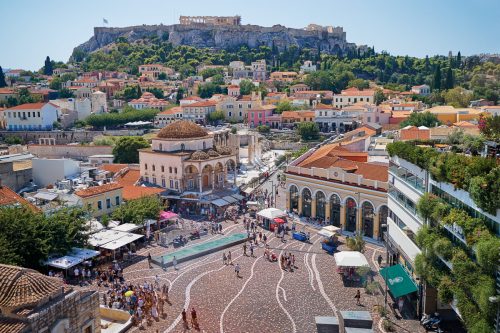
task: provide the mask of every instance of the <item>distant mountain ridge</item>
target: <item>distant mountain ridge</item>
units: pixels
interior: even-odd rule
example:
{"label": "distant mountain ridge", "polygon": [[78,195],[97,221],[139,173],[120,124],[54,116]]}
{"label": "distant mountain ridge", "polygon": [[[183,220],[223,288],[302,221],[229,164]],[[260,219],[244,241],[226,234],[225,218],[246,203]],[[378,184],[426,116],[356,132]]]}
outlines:
{"label": "distant mountain ridge", "polygon": [[265,27],[254,25],[219,25],[199,24],[185,25],[187,24],[161,25],[145,25],[125,27],[95,27],[93,36],[86,42],[74,48],[89,53],[101,49],[114,42],[118,37],[124,37],[130,42],[156,36],[160,38],[168,37],[168,41],[175,46],[186,45],[201,48],[210,48],[231,50],[245,45],[250,48],[254,48],[264,45],[270,47],[276,47],[280,52],[293,45],[303,48],[319,49],[322,53],[337,54],[357,49],[357,44],[347,42],[346,35],[342,28],[323,27],[311,24],[312,29],[304,29],[288,28],[281,25],[276,25],[272,27]]}

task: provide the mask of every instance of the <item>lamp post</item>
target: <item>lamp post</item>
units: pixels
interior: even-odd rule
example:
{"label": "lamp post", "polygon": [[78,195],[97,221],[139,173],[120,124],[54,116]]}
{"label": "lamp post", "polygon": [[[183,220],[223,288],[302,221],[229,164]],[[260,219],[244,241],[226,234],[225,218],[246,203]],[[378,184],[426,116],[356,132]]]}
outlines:
{"label": "lamp post", "polygon": [[489,302],[497,305],[497,309],[495,325],[495,332],[498,333],[500,332],[500,324],[499,320],[500,310],[500,300],[499,296],[490,296],[489,298]]}

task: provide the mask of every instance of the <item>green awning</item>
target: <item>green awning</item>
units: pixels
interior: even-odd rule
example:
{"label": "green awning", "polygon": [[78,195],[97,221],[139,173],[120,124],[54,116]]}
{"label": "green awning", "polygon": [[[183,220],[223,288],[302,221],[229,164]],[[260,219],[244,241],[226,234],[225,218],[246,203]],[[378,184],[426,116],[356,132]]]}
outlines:
{"label": "green awning", "polygon": [[417,286],[413,280],[409,275],[402,265],[398,264],[396,265],[387,267],[379,271],[382,277],[383,277],[392,295],[396,298],[414,292],[418,290]]}

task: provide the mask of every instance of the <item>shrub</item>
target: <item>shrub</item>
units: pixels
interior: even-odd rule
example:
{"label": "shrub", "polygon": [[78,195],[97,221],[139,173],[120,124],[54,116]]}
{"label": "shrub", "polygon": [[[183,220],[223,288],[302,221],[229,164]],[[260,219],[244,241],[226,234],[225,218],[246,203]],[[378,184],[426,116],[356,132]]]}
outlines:
{"label": "shrub", "polygon": [[357,234],[355,237],[351,237],[347,239],[346,244],[350,250],[355,251],[357,251],[363,253],[365,249],[366,242],[364,241],[362,236],[361,234]]}
{"label": "shrub", "polygon": [[433,245],[434,251],[446,260],[450,260],[452,256],[453,246],[451,242],[448,238],[444,237],[441,237],[435,241]]}
{"label": "shrub", "polygon": [[378,281],[372,281],[374,282],[367,283],[365,287],[366,293],[370,295],[376,295],[379,293],[380,287],[380,283],[376,282]]}
{"label": "shrub", "polygon": [[383,319],[382,325],[383,329],[387,332],[391,332],[395,331],[395,329],[394,325],[391,321],[387,319]]}
{"label": "shrub", "polygon": [[500,240],[495,237],[488,237],[490,238],[480,240],[477,242],[476,249],[476,256],[478,264],[482,267],[483,271],[489,274],[493,274],[496,270],[496,266],[500,259]]}
{"label": "shrub", "polygon": [[451,303],[453,299],[453,290],[452,292],[453,285],[453,281],[448,276],[444,276],[441,280],[441,283],[439,284],[438,291],[438,297],[440,301],[446,304]]}

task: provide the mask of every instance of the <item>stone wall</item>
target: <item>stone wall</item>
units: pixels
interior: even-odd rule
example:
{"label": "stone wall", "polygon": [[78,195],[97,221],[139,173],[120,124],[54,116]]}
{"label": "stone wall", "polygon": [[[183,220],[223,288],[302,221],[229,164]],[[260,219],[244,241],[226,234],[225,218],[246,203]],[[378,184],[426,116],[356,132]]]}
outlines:
{"label": "stone wall", "polygon": [[99,294],[96,292],[88,292],[72,291],[56,299],[51,301],[34,314],[30,315],[28,319],[31,325],[31,332],[37,332],[47,328],[49,332],[59,321],[68,320],[68,332],[80,332],[90,324],[93,328],[93,332],[97,333],[101,333],[99,306]]}
{"label": "stone wall", "polygon": [[107,155],[112,154],[113,147],[109,146],[92,146],[70,145],[43,145],[33,144],[28,146],[28,151],[34,155],[40,158],[69,158],[86,161],[89,156],[96,155]]}
{"label": "stone wall", "polygon": [[21,137],[26,143],[38,143],[39,138],[54,138],[57,144],[65,144],[79,142],[92,142],[95,137],[106,135],[111,136],[135,136],[144,134],[145,130],[109,130],[107,131],[14,131],[0,131],[0,138],[2,139],[11,136]]}

